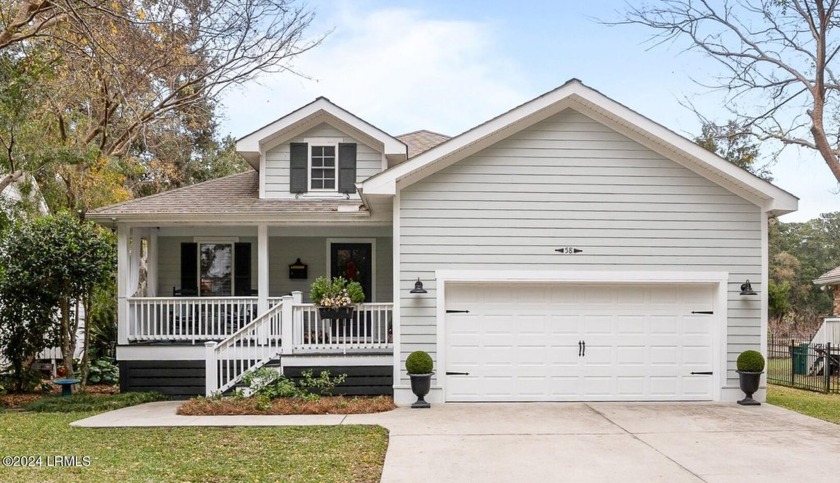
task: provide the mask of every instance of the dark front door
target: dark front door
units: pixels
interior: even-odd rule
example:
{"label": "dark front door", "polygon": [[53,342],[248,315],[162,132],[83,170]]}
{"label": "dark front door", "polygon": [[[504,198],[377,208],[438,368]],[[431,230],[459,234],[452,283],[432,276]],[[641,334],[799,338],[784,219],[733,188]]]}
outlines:
{"label": "dark front door", "polygon": [[370,243],[333,243],[331,246],[331,273],[332,277],[342,277],[350,281],[356,281],[360,283],[365,293],[365,302],[372,302],[372,247]]}

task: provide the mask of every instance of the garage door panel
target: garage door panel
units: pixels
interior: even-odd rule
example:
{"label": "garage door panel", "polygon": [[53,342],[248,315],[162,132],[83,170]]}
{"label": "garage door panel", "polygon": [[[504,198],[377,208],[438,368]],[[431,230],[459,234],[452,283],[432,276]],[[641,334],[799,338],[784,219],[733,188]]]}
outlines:
{"label": "garage door panel", "polygon": [[[469,298],[461,298],[461,285],[447,286],[447,309],[470,310],[470,314],[448,314],[446,321],[447,370],[469,372],[471,376],[446,376],[447,401],[643,400],[712,399],[712,377],[689,376],[691,371],[703,372],[712,370],[712,318],[706,315],[691,315],[692,310],[713,310],[714,288],[693,286],[577,286],[549,285],[538,288],[530,284],[499,284],[492,290],[481,291],[468,286]],[[478,293],[497,295],[476,308],[469,304],[470,299],[479,300]],[[586,340],[585,356],[580,356],[578,342]]]}
{"label": "garage door panel", "polygon": [[616,357],[615,364],[624,365],[636,365],[643,366],[647,364],[647,348],[644,346],[618,346],[615,351]]}
{"label": "garage door panel", "polygon": [[617,395],[629,398],[642,398],[646,393],[646,378],[642,376],[618,376],[615,381],[616,383]]}

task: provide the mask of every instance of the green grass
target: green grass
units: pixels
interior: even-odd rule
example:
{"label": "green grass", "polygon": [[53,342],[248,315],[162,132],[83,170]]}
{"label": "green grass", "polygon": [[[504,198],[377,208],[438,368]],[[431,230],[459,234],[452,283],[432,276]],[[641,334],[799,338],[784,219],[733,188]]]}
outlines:
{"label": "green grass", "polygon": [[824,394],[769,384],[767,394],[767,402],[774,405],[782,407],[810,416],[837,424],[840,424],[840,395],[836,394]]}
{"label": "green grass", "polygon": [[25,405],[26,411],[41,412],[57,412],[61,413],[74,412],[107,411],[150,402],[166,400],[166,397],[159,393],[151,392],[130,392],[106,396],[78,393],[72,395],[68,397],[52,396],[41,399]]}
{"label": "green grass", "polygon": [[56,467],[26,468],[0,467],[0,480],[7,482],[98,481],[211,481],[218,482],[241,481],[379,481],[388,440],[387,430],[377,426],[222,428],[117,428],[97,429],[69,427],[70,422],[90,416],[94,413],[25,413],[8,411],[0,414],[0,456],[18,455],[45,456],[53,455],[90,457],[90,465],[86,467],[60,468]]}

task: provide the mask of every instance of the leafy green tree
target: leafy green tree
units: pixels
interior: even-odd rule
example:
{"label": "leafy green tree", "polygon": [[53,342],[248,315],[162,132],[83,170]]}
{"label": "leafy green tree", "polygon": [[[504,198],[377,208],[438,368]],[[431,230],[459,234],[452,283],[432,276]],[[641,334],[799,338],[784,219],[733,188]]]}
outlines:
{"label": "leafy green tree", "polygon": [[767,181],[772,181],[772,176],[766,166],[760,166],[756,163],[759,158],[759,147],[749,131],[732,120],[723,125],[718,125],[712,122],[703,122],[700,136],[695,138],[695,142],[703,148],[716,154],[730,162]]}
{"label": "leafy green tree", "polygon": [[[111,233],[88,222],[81,222],[72,214],[63,213],[18,223],[4,241],[0,254],[0,261],[5,268],[0,287],[0,295],[4,312],[3,325],[12,333],[35,337],[40,333],[41,340],[51,324],[57,332],[67,376],[74,376],[73,358],[79,321],[79,311],[75,309],[81,304],[87,313],[91,312],[93,295],[97,287],[107,284],[112,277],[116,262],[115,244]],[[89,324],[85,326],[85,350],[82,362],[82,377],[84,381],[88,364]],[[12,350],[14,356],[22,363],[20,350]],[[31,340],[26,347],[31,348],[40,344]]]}
{"label": "leafy green tree", "polygon": [[[769,229],[770,241],[770,281],[777,285],[775,295],[785,298],[787,302],[771,300],[777,309],[788,308],[779,321],[779,328],[799,332],[804,335],[815,331],[822,318],[831,313],[832,297],[820,287],[813,284],[813,280],[832,268],[840,265],[840,246],[837,242],[840,237],[840,212],[822,214],[819,218],[799,223],[772,222]],[[786,291],[782,286],[787,285]]]}

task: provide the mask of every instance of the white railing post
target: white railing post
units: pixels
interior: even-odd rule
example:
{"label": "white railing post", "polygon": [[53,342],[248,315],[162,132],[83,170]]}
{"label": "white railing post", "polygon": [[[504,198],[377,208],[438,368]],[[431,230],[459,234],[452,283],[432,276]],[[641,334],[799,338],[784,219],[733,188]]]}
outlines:
{"label": "white railing post", "polygon": [[205,368],[206,372],[206,396],[211,396],[218,390],[218,366],[215,351],[217,343],[212,341],[205,342],[205,359],[206,364]]}
{"label": "white railing post", "polygon": [[293,320],[295,297],[294,298],[295,291],[292,295],[282,297],[281,328],[281,342],[282,340],[281,351],[282,354],[292,354],[294,347],[294,343],[293,336],[294,332],[293,327]]}

